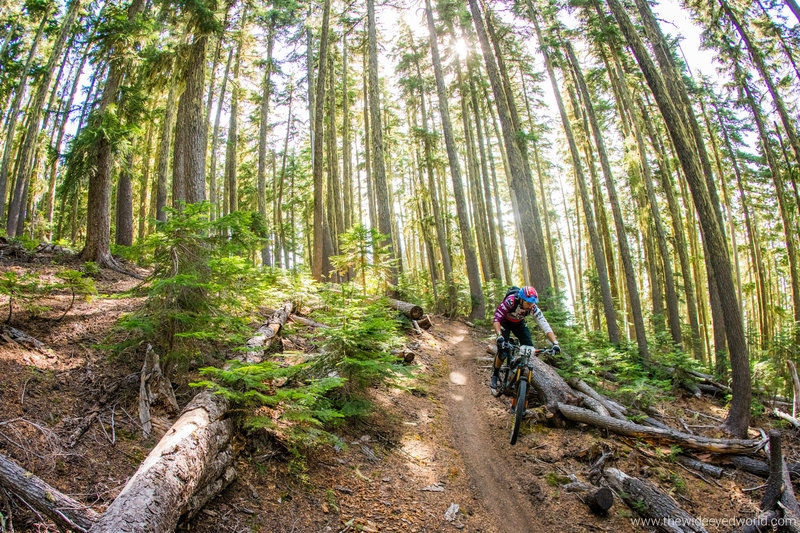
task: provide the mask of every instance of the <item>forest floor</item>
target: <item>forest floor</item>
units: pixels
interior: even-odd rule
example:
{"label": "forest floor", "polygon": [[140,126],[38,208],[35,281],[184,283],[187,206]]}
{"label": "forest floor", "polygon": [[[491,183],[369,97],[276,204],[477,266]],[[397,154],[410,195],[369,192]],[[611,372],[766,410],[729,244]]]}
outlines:
{"label": "forest floor", "polygon": [[[528,421],[516,445],[509,445],[510,399],[492,397],[488,387],[490,361],[486,352],[488,332],[434,316],[434,326],[420,336],[409,332],[408,343],[417,353],[418,376],[407,389],[382,388],[371,392],[375,408],[369,419],[337,429],[345,447],[324,446],[308,458],[305,472],[292,471],[286,454],[262,437],[242,434],[236,441],[238,479],[191,521],[178,529],[202,532],[414,532],[457,531],[497,533],[522,532],[647,531],[651,529],[631,523],[638,515],[617,498],[607,517],[594,516],[575,494],[563,492],[556,481],[571,473],[584,480],[599,449],[615,450],[614,467],[657,484],[694,517],[708,520],[707,531],[731,531],[723,520],[754,516],[763,491],[761,478],[731,469],[719,480],[699,477],[660,457],[671,450],[617,437],[584,425],[555,429]],[[92,302],[80,302],[61,320],[57,320],[70,303],[66,293],[44,302],[52,309],[38,314],[16,311],[10,323],[45,344],[42,350],[0,341],[0,451],[65,493],[101,512],[115,497],[157,441],[159,435],[143,440],[137,414],[140,361],[112,359],[98,346],[106,342],[118,317],[141,306],[141,299],[122,295],[139,280],[104,270],[97,284],[101,295]],[[726,412],[716,400],[677,395],[675,399],[658,407],[672,427],[681,427],[680,417],[695,425],[714,424],[696,413],[719,418]],[[56,531],[55,527],[0,488],[0,512],[19,531]],[[53,276],[58,268],[42,255],[22,260],[0,259],[0,274],[11,269]],[[67,444],[79,421],[98,404],[99,397],[118,385],[95,421],[72,449]],[[198,391],[187,384],[198,376],[191,370],[185,382],[173,383],[181,407]],[[784,436],[786,458],[797,461],[798,434],[788,430]],[[769,426],[769,419],[757,419],[753,425]]]}

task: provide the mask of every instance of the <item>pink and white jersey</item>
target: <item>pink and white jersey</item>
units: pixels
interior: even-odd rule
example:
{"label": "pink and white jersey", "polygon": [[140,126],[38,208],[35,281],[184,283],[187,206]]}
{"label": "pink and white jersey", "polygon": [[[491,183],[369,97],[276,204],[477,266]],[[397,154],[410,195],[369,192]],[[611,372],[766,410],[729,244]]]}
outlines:
{"label": "pink and white jersey", "polygon": [[512,294],[502,301],[495,312],[493,322],[502,322],[503,319],[513,322],[519,322],[524,320],[528,315],[532,315],[537,321],[540,327],[545,334],[553,331],[543,314],[535,303],[532,308],[528,310],[523,309],[521,303],[514,308],[517,296]]}

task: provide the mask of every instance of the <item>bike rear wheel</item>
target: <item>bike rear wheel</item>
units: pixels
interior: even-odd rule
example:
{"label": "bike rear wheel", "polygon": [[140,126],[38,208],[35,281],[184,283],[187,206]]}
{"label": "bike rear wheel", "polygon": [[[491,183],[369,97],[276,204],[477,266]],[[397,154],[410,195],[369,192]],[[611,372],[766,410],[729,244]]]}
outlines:
{"label": "bike rear wheel", "polygon": [[514,406],[514,417],[511,432],[510,444],[514,445],[517,440],[522,422],[525,414],[527,402],[527,390],[528,382],[521,378],[517,386],[517,391]]}

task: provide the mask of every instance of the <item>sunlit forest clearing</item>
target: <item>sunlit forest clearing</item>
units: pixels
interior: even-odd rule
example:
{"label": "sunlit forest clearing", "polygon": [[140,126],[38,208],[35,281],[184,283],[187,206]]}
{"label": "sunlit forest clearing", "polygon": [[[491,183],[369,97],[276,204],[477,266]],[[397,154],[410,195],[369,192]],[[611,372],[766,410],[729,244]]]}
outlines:
{"label": "sunlit forest clearing", "polygon": [[[373,2],[213,0],[172,1],[0,0],[0,405],[0,532],[11,531],[450,531],[757,531],[760,526],[800,532],[800,511],[792,481],[799,475],[800,207],[800,9],[795,0],[649,2],[645,0],[470,0]],[[535,354],[510,348],[496,334],[512,326],[497,307],[528,311]],[[498,390],[490,376],[500,366],[511,384]]]}

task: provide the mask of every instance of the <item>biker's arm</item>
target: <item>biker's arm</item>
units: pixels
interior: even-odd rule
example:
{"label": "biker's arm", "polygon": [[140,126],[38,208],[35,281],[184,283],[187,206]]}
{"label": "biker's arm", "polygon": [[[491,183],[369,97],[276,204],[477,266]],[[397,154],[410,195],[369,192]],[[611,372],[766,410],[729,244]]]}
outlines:
{"label": "biker's arm", "polygon": [[552,328],[544,316],[542,311],[537,307],[533,310],[532,315],[537,321],[540,327],[549,341],[552,345],[558,344],[558,340],[554,333]]}

